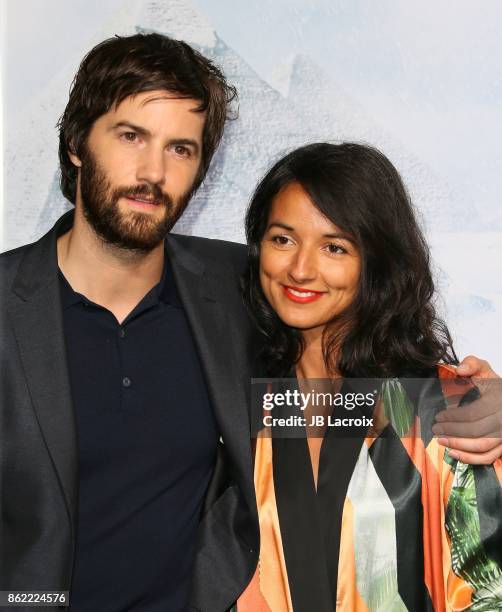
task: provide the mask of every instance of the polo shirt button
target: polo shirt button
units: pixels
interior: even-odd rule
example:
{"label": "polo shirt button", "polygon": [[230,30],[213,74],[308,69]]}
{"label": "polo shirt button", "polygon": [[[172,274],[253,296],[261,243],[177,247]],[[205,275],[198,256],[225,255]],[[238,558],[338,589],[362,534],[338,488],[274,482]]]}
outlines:
{"label": "polo shirt button", "polygon": [[122,338],[124,338],[126,334],[124,329],[120,329],[119,333],[119,337]]}
{"label": "polo shirt button", "polygon": [[130,378],[126,377],[125,376],[122,380],[122,382],[123,386],[127,388],[131,386],[131,382]]}

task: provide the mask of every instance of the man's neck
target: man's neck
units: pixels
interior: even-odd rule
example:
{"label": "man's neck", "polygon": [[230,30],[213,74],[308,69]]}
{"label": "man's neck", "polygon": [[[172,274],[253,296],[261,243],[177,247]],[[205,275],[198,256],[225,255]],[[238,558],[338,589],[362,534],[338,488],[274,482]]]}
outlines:
{"label": "man's neck", "polygon": [[112,312],[121,323],[141,300],[161,279],[164,263],[164,243],[160,244],[147,254],[128,251],[104,243],[95,233],[84,218],[76,214],[73,228],[58,239],[57,247],[58,265],[73,290],[86,296],[89,300],[106,308]]}

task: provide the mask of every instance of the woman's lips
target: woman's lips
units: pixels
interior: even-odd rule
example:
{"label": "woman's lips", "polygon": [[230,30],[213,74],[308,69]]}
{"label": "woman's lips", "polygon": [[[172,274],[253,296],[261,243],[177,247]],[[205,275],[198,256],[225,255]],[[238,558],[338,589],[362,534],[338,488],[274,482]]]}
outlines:
{"label": "woman's lips", "polygon": [[297,303],[309,303],[314,301],[320,298],[325,292],[313,291],[314,290],[301,289],[296,287],[288,286],[283,285],[283,289],[286,296],[291,300]]}

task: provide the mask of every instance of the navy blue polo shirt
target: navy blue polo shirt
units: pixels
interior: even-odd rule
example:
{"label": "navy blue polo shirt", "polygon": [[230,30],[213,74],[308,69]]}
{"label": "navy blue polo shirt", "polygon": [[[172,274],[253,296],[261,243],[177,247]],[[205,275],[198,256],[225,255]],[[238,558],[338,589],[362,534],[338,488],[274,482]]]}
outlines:
{"label": "navy blue polo shirt", "polygon": [[70,599],[71,609],[77,611],[120,611],[177,612],[185,609],[203,500],[213,470],[219,436],[193,338],[171,274],[166,255],[166,263],[161,282],[149,292],[120,325],[112,313],[73,290],[60,272],[60,280],[65,336],[73,401],[76,418],[79,450],[79,501],[75,559]]}

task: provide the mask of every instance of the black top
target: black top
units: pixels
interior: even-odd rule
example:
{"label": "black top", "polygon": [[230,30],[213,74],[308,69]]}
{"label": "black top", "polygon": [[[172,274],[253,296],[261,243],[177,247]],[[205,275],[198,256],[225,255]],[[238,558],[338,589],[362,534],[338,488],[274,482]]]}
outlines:
{"label": "black top", "polygon": [[218,433],[195,346],[166,257],[166,265],[161,282],[148,293],[120,325],[111,312],[75,292],[60,273],[60,279],[65,337],[73,402],[76,416],[79,448],[79,499],[75,559],[71,591],[71,609],[77,611],[117,611],[130,610],[174,612],[185,609],[203,498],[213,470]]}

